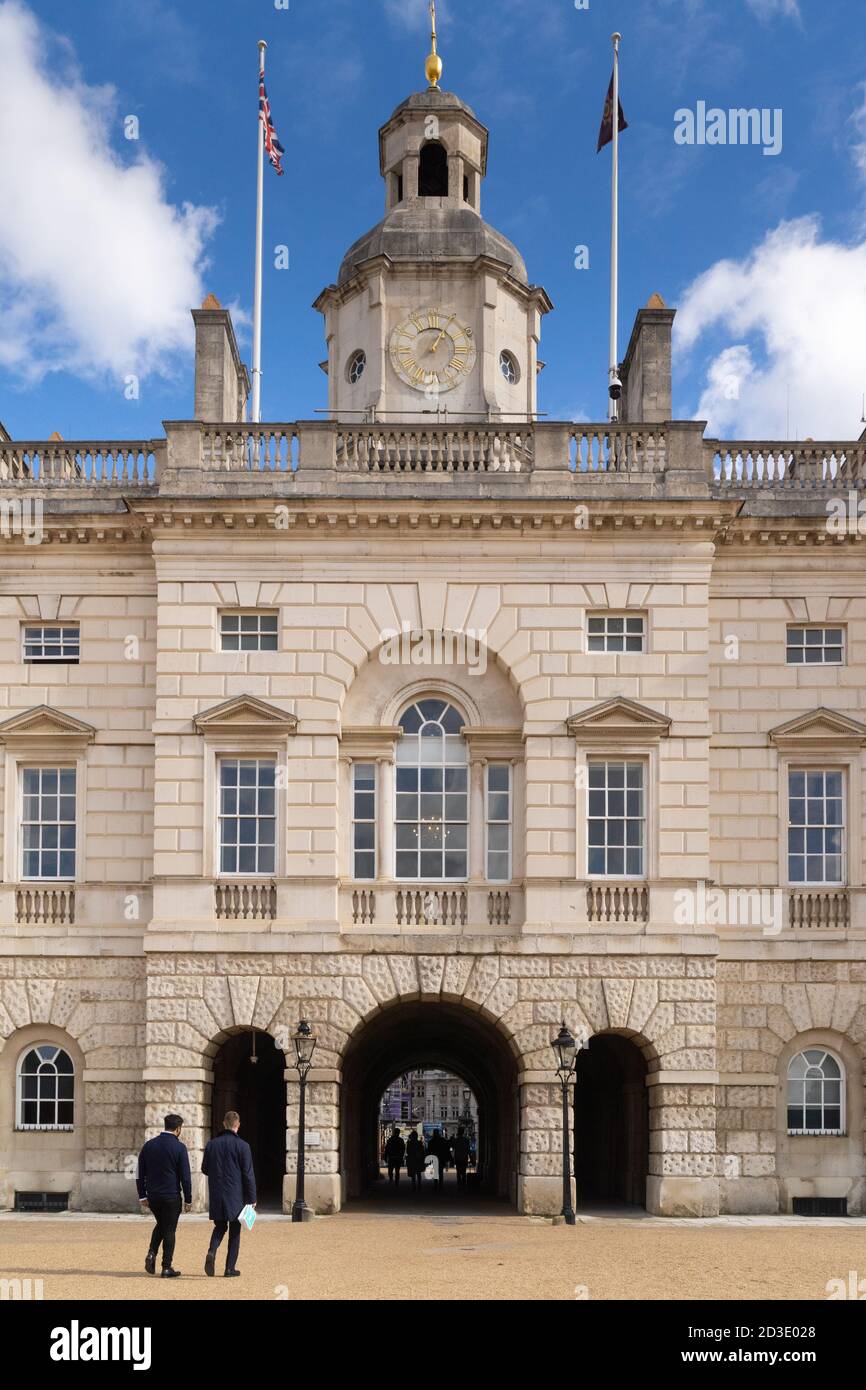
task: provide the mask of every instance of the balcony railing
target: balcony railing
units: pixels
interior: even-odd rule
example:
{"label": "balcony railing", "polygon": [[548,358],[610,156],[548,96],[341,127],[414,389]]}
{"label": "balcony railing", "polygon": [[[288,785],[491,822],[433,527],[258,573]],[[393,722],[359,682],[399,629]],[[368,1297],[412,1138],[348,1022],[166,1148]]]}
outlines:
{"label": "balcony railing", "polygon": [[866,439],[843,442],[718,441],[704,439],[700,423],[644,424],[574,424],[567,422],[406,423],[396,422],[357,424],[326,420],[267,424],[168,422],[164,441],[0,441],[0,490],[41,489],[135,491],[157,487],[168,495],[213,495],[216,481],[245,480],[244,495],[257,494],[255,482],[338,490],[343,483],[392,483],[401,479],[519,481],[529,498],[538,479],[641,496],[644,485],[653,496],[671,474],[678,490],[686,479],[690,496],[727,494],[820,495],[866,487]]}
{"label": "balcony railing", "polygon": [[650,920],[649,888],[645,883],[629,884],[598,883],[586,884],[586,902],[587,918],[590,923],[646,923]]}
{"label": "balcony railing", "polygon": [[158,475],[157,454],[165,448],[163,441],[89,442],[44,441],[0,443],[0,485],[5,484],[77,488],[106,487],[132,489],[154,484]]}
{"label": "balcony railing", "polygon": [[569,431],[568,467],[576,473],[602,474],[661,474],[665,471],[667,459],[667,441],[665,429],[657,426],[615,425],[589,425]]}
{"label": "balcony railing", "polygon": [[797,932],[847,931],[850,925],[850,895],[846,889],[825,891],[791,891],[789,898],[789,927]]}
{"label": "balcony railing", "polygon": [[355,927],[391,927],[401,930],[413,929],[458,931],[465,928],[504,929],[521,924],[523,911],[523,889],[492,885],[456,885],[452,887],[439,883],[427,885],[390,885],[373,887],[355,886],[341,890],[341,917]]}
{"label": "balcony railing", "polygon": [[252,881],[248,883],[228,881],[214,883],[214,909],[217,920],[252,921],[273,921],[277,914],[277,888],[273,882]]}
{"label": "balcony railing", "polygon": [[75,889],[71,887],[67,888],[44,887],[19,887],[15,893],[15,920],[18,925],[58,926],[75,924]]}
{"label": "balcony railing", "polygon": [[795,443],[731,441],[707,441],[709,483],[713,486],[725,489],[760,489],[776,492],[800,492],[855,489],[866,481],[866,442],[811,442]]}

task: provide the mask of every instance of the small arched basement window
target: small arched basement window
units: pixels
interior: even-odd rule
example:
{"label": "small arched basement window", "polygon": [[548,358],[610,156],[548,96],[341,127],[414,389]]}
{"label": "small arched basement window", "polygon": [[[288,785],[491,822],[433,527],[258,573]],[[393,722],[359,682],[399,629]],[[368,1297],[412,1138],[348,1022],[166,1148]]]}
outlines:
{"label": "small arched basement window", "polygon": [[17,1071],[17,1102],[16,1129],[58,1130],[72,1129],[74,1114],[74,1068],[71,1058],[63,1049],[53,1044],[39,1044],[25,1051],[19,1059]]}
{"label": "small arched basement window", "polygon": [[823,1047],[818,1046],[799,1053],[789,1063],[787,1074],[787,1105],[788,1133],[795,1135],[836,1135],[844,1133],[845,1119],[844,1071],[839,1060]]}
{"label": "small arched basement window", "polygon": [[423,147],[420,154],[419,173],[419,197],[447,197],[449,193],[448,160],[447,153],[443,145],[437,142],[431,142]]}

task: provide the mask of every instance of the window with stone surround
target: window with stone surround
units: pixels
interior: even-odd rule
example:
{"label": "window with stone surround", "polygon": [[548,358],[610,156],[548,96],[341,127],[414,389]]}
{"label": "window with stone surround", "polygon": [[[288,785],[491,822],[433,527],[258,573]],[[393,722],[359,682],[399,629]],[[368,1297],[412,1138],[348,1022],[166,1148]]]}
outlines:
{"label": "window with stone surround", "polygon": [[646,647],[646,620],[643,615],[629,614],[612,614],[607,613],[587,616],[587,651],[591,653],[643,653]]}
{"label": "window with stone surround", "polygon": [[645,873],[646,816],[645,805],[645,765],[643,761],[593,760],[587,764],[588,793],[587,846],[587,871],[590,876],[623,878],[642,878]]}
{"label": "window with stone surround", "polygon": [[512,826],[512,769],[510,764],[489,763],[486,769],[486,851],[487,877],[489,882],[508,882],[511,878]]}
{"label": "window with stone surround", "polygon": [[72,1130],[74,1117],[74,1065],[67,1052],[55,1044],[38,1044],[24,1051],[18,1062],[16,1082],[16,1130]]}
{"label": "window with stone surround", "polygon": [[359,881],[376,879],[376,763],[358,763],[352,766],[352,861],[353,877]]}
{"label": "window with stone surround", "polygon": [[22,880],[75,880],[76,870],[77,810],[76,767],[22,767],[21,774],[22,813],[21,824]]}
{"label": "window with stone surround", "polygon": [[274,612],[258,611],[224,611],[219,614],[220,636],[220,647],[222,651],[249,652],[278,651],[278,614]]}
{"label": "window with stone surround", "polygon": [[219,763],[219,873],[231,876],[245,876],[274,875],[276,866],[276,812],[275,799],[276,761],[271,758],[220,758]]}
{"label": "window with stone surround", "polygon": [[844,628],[840,627],[788,625],[787,631],[786,664],[799,665],[810,665],[823,664],[842,665],[845,660]]}
{"label": "window with stone surround", "polygon": [[842,1135],[845,1131],[845,1074],[843,1064],[831,1052],[820,1046],[801,1051],[791,1059],[787,1072],[787,1119],[788,1133],[792,1135]]}
{"label": "window with stone surround", "polygon": [[80,626],[75,623],[28,624],[23,627],[22,634],[23,661],[27,664],[78,664],[80,659]]}
{"label": "window with stone surround", "polygon": [[792,768],[788,771],[788,877],[791,884],[841,884],[845,882],[845,812],[844,773],[840,770],[813,768]]}
{"label": "window with stone surround", "polygon": [[396,750],[396,796],[395,841],[396,876],[397,880],[465,880],[468,874],[469,796],[469,772],[467,746],[460,732],[466,721],[456,707],[439,698],[418,700],[405,710],[399,722],[403,733]]}

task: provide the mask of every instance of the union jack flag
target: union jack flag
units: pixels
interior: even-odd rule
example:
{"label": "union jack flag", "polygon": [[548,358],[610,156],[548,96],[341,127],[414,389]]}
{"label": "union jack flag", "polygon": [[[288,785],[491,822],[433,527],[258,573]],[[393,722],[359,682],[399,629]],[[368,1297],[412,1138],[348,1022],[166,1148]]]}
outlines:
{"label": "union jack flag", "polygon": [[272,121],[270,105],[265,86],[264,74],[260,72],[259,83],[259,113],[263,128],[265,148],[270,163],[281,176],[284,172],[281,161],[285,151],[278,138]]}

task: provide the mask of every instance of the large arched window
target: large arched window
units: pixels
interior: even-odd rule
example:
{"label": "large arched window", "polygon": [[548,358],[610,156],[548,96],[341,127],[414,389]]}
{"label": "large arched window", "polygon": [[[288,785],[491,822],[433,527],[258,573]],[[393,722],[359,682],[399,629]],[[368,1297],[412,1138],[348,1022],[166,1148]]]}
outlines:
{"label": "large arched window", "polygon": [[437,142],[427,143],[421,150],[419,165],[418,188],[420,197],[447,197],[449,193],[449,174],[447,153],[443,145]]}
{"label": "large arched window", "polygon": [[74,1113],[74,1069],[71,1057],[56,1044],[40,1044],[26,1050],[18,1061],[16,1123],[18,1129],[72,1129]]}
{"label": "large arched window", "polygon": [[468,876],[468,760],[466,744],[460,732],[466,720],[454,706],[439,698],[420,699],[405,710],[399,722],[403,732],[396,751],[396,824],[395,828],[396,878],[404,880],[465,880]]}
{"label": "large arched window", "polygon": [[845,1124],[844,1101],[844,1072],[841,1062],[823,1047],[808,1048],[794,1056],[789,1064],[787,1076],[787,1097],[788,1133],[802,1135],[843,1134]]}

